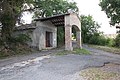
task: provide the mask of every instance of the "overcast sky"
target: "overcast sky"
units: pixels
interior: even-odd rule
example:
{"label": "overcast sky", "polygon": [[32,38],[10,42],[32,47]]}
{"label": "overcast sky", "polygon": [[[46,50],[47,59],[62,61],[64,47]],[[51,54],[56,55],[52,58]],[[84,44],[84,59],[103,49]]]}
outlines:
{"label": "overcast sky", "polygon": [[105,12],[101,11],[101,7],[97,4],[99,4],[99,0],[71,0],[76,2],[78,7],[79,7],[80,14],[89,15],[89,14],[93,16],[94,20],[98,22],[100,25],[101,23],[101,29],[99,29],[105,33],[105,34],[109,34],[114,33],[112,34],[116,33],[116,31],[115,27],[110,27],[109,22],[109,20],[106,15]]}

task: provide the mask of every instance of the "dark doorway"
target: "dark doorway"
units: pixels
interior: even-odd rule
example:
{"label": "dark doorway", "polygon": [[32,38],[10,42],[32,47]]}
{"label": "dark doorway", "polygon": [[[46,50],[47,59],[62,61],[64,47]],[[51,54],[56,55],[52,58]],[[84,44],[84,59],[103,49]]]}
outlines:
{"label": "dark doorway", "polygon": [[46,31],[46,47],[52,47],[52,32],[50,32]]}

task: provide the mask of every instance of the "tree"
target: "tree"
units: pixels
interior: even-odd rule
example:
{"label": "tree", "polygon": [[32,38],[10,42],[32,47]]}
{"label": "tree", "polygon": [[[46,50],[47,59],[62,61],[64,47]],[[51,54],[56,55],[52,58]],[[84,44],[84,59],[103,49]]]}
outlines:
{"label": "tree", "polygon": [[41,17],[45,17],[54,15],[59,14],[68,13],[68,10],[70,10],[74,12],[78,12],[78,7],[76,6],[76,2],[69,2],[66,0],[37,0],[36,5],[35,3],[36,7],[35,16],[37,15],[38,18],[38,16]]}
{"label": "tree", "polygon": [[38,16],[41,17],[51,16],[55,14],[60,14],[68,12],[68,9],[70,9],[75,12],[79,10],[78,9],[75,2],[69,2],[65,0],[1,0],[0,3],[0,22],[2,25],[2,32],[1,30],[2,35],[2,39],[6,40],[11,37],[11,35],[15,27],[15,24],[19,22],[20,22],[21,16],[24,11],[35,11],[35,14],[38,18]]}
{"label": "tree", "polygon": [[81,17],[81,25],[82,33],[82,37],[83,43],[88,43],[91,37],[95,35],[96,33],[100,33],[98,31],[98,28],[100,28],[100,25],[96,22],[93,20],[92,16],[88,15],[88,16],[83,15],[79,16]]}
{"label": "tree", "polygon": [[[12,33],[15,27],[15,25],[18,21],[19,22],[22,12],[26,11],[28,8],[26,7],[29,6],[29,10],[32,6],[29,4],[34,1],[32,0],[0,0],[0,22],[2,26],[1,35],[3,41],[6,42],[8,41],[11,36]],[[27,6],[25,5],[26,3],[27,5]]]}
{"label": "tree", "polygon": [[110,20],[110,24],[114,26],[115,24],[119,24],[120,22],[120,0],[100,0],[100,4],[99,4],[101,7],[103,12],[104,10],[105,12],[106,13],[108,18],[110,18],[111,22]]}

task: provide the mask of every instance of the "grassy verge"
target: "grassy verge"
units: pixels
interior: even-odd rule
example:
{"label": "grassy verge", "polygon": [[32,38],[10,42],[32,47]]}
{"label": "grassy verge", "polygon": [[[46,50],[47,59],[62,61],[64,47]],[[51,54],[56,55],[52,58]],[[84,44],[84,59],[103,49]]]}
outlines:
{"label": "grassy verge", "polygon": [[103,46],[93,45],[89,45],[89,47],[90,47],[102,50],[108,52],[115,53],[116,54],[120,54],[120,48],[111,47]]}
{"label": "grassy verge", "polygon": [[74,49],[72,50],[74,51],[66,51],[66,50],[58,52],[58,53],[55,54],[58,55],[63,55],[72,54],[76,54],[80,55],[81,54],[85,54],[86,55],[91,53],[87,50],[83,48],[84,49],[76,48]]}
{"label": "grassy verge", "polygon": [[76,54],[85,54],[86,55],[91,53],[87,50],[83,48],[82,49],[76,48],[74,50],[73,48],[73,53]]}

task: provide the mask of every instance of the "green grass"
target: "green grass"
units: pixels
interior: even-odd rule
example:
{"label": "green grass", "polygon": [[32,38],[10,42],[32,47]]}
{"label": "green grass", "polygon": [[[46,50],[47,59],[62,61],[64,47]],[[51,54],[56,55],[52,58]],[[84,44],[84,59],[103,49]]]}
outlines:
{"label": "green grass", "polygon": [[89,47],[90,47],[102,50],[108,52],[110,52],[116,54],[120,54],[120,48],[112,47],[105,46],[93,45],[89,45]]}
{"label": "green grass", "polygon": [[83,54],[87,55],[91,53],[87,50],[83,48],[82,49],[78,48],[75,48],[73,51],[74,54]]}
{"label": "green grass", "polygon": [[69,54],[70,51],[69,51],[64,50],[59,52],[55,55],[62,55],[60,56],[65,55]]}
{"label": "green grass", "polygon": [[55,54],[57,55],[61,55],[74,54],[79,54],[77,55],[83,54],[87,55],[91,53],[89,51],[85,49],[76,48],[74,49],[72,50],[74,51],[66,51],[66,50],[58,52],[58,53]]}

